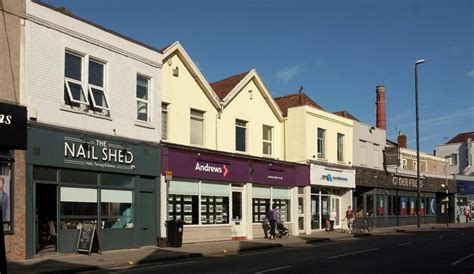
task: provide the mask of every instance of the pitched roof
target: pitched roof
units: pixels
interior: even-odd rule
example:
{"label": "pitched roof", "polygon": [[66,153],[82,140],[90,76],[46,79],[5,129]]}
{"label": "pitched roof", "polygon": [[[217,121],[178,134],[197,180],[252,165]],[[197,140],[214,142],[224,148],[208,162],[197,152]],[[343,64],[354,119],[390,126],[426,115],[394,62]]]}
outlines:
{"label": "pitched roof", "polygon": [[350,113],[346,111],[337,111],[339,112],[334,112],[334,114],[350,119],[360,122],[360,120],[359,120],[354,116]]}
{"label": "pitched roof", "polygon": [[474,140],[474,132],[465,132],[457,135],[447,142],[446,144],[460,143],[465,142],[470,138],[473,140]]}
{"label": "pitched roof", "polygon": [[294,107],[306,105],[312,106],[319,109],[324,110],[321,106],[320,106],[303,92],[299,92],[297,93],[288,95],[274,98],[275,102],[277,103],[285,117],[287,116],[288,109]]}
{"label": "pitched roof", "polygon": [[251,71],[247,71],[242,73],[234,75],[218,81],[211,83],[210,84],[210,85],[213,89],[221,101],[222,100],[233,90],[233,88]]}

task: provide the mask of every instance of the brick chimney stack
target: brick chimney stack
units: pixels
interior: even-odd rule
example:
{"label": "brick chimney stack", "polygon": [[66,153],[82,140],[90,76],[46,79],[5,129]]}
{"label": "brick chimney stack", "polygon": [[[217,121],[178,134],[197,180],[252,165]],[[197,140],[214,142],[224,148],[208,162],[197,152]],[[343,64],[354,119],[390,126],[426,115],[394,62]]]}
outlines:
{"label": "brick chimney stack", "polygon": [[401,148],[407,148],[407,136],[402,133],[404,132],[399,131],[399,135],[397,139],[399,140],[397,140],[398,142],[398,146]]}
{"label": "brick chimney stack", "polygon": [[385,87],[382,85],[377,85],[376,88],[376,127],[382,129],[386,130],[386,113],[385,92]]}

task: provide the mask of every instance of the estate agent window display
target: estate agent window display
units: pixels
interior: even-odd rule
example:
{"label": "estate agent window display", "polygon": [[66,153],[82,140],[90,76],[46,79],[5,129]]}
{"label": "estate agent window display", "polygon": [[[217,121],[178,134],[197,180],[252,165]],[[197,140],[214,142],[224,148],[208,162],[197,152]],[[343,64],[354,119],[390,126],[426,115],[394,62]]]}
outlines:
{"label": "estate agent window display", "polygon": [[[13,200],[12,191],[13,182],[12,178],[13,162],[12,158],[5,158],[1,157],[0,160],[0,205],[2,213],[2,220],[3,228],[4,232],[9,233],[13,233],[13,221],[11,209]],[[7,150],[4,154],[2,150],[1,156],[11,156],[12,152]]]}

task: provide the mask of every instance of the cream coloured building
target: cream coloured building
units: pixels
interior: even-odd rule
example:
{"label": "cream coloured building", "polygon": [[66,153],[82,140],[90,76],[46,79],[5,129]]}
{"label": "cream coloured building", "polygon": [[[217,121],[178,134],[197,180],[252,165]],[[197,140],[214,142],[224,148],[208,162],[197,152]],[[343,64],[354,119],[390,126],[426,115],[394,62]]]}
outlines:
{"label": "cream coloured building", "polygon": [[[267,231],[266,214],[274,203],[280,209],[280,218],[293,233],[297,233],[296,225],[297,215],[296,206],[297,184],[308,184],[309,170],[308,165],[300,165],[284,161],[283,116],[257,72],[252,70],[209,84],[180,43],[176,42],[164,50],[163,71],[162,135],[162,169],[163,173],[161,188],[161,215],[163,220],[182,220],[185,224],[183,242],[235,239],[251,239],[255,237],[263,237]],[[163,224],[161,238],[166,236],[166,228]]]}
{"label": "cream coloured building", "polygon": [[301,91],[298,93],[276,98],[277,102],[285,117],[284,123],[285,145],[285,158],[290,161],[310,164],[310,186],[299,189],[298,200],[298,228],[301,233],[309,234],[313,230],[324,228],[324,219],[328,217],[331,210],[335,211],[337,215],[335,222],[335,227],[339,227],[344,216],[346,207],[352,205],[352,193],[355,186],[355,171],[351,168],[353,160],[353,120],[331,113],[326,111]]}

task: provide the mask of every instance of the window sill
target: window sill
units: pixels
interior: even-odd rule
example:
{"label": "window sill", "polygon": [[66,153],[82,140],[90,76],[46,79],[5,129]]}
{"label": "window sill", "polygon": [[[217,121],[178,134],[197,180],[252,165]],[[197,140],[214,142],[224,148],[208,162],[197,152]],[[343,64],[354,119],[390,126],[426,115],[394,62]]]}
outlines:
{"label": "window sill", "polygon": [[185,224],[184,227],[193,228],[197,228],[214,227],[229,227],[232,225],[228,224],[188,224],[190,225]]}
{"label": "window sill", "polygon": [[96,118],[102,119],[110,121],[114,121],[113,120],[111,117],[94,113],[84,109],[74,108],[72,108],[66,105],[62,105],[60,108],[61,111],[64,111],[79,114],[90,116]]}
{"label": "window sill", "polygon": [[323,161],[327,162],[329,160],[327,158],[319,157],[316,159],[319,161]]}
{"label": "window sill", "polygon": [[150,129],[154,129],[157,128],[151,125],[153,124],[149,123],[136,120],[134,124],[136,126]]}

